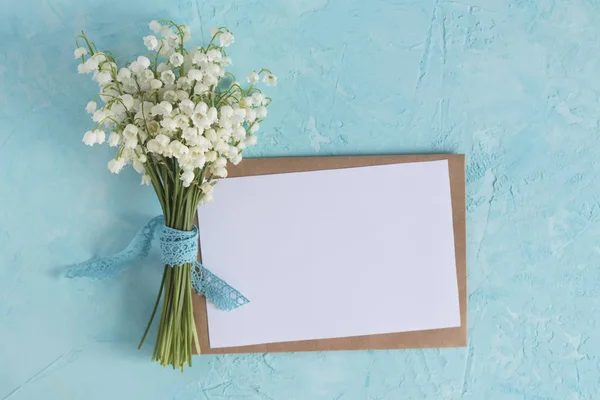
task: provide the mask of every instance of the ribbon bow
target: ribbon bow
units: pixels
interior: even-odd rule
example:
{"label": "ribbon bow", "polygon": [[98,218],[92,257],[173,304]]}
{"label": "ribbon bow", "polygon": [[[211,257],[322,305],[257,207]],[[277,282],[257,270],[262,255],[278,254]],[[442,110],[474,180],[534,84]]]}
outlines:
{"label": "ribbon bow", "polygon": [[192,287],[198,294],[205,295],[207,299],[221,309],[229,311],[248,303],[248,299],[197,261],[198,247],[198,229],[194,226],[192,231],[182,231],[170,228],[165,225],[163,216],[157,216],[148,222],[136,235],[126,248],[115,255],[91,260],[71,266],[66,273],[67,278],[74,278],[85,277],[93,279],[105,279],[112,278],[130,267],[132,261],[146,257],[150,250],[152,241],[158,230],[162,262],[166,265],[175,266],[190,263],[194,265],[192,273]]}

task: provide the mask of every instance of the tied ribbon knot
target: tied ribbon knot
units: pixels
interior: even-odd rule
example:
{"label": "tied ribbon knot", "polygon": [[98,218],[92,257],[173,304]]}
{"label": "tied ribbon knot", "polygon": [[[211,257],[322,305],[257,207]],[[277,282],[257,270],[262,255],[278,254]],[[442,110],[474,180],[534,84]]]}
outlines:
{"label": "tied ribbon knot", "polygon": [[94,259],[71,266],[66,273],[67,278],[74,278],[85,277],[98,280],[111,278],[128,269],[133,261],[144,258],[148,255],[153,238],[158,233],[160,245],[162,263],[172,267],[189,263],[193,265],[192,274],[192,288],[199,294],[203,295],[220,309],[229,311],[248,303],[248,299],[197,261],[198,247],[198,229],[195,225],[192,231],[183,231],[170,228],[165,225],[163,216],[157,216],[148,222],[136,235],[126,248],[117,254],[107,257]]}

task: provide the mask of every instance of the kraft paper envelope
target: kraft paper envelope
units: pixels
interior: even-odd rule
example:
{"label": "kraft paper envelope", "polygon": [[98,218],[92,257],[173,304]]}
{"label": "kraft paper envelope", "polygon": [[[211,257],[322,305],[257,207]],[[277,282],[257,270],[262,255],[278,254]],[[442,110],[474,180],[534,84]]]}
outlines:
{"label": "kraft paper envelope", "polygon": [[206,302],[205,297],[194,294],[194,313],[202,354],[252,353],[345,350],[407,349],[415,348],[462,347],[467,345],[466,261],[465,200],[465,170],[464,155],[390,155],[382,156],[299,157],[285,158],[247,159],[240,164],[229,169],[229,177],[236,177],[334,169],[392,164],[447,160],[449,168],[456,263],[461,323],[461,327],[428,330],[326,339],[272,343],[235,347],[211,348],[209,341]]}

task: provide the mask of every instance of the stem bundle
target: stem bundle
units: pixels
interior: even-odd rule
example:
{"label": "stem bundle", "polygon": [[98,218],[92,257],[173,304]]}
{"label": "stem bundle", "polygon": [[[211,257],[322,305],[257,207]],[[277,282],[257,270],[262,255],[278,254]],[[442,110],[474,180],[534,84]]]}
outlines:
{"label": "stem bundle", "polygon": [[157,361],[166,368],[170,364],[174,369],[179,367],[183,371],[186,363],[191,366],[194,346],[199,353],[199,344],[193,316],[191,281],[193,264],[186,264],[174,267],[165,266],[161,286],[155,307],[139,347],[141,347],[156,311],[161,294],[164,293],[157,338],[153,352],[152,361]]}
{"label": "stem bundle", "polygon": [[[191,263],[186,263],[182,265],[173,266],[165,265],[158,295],[149,321],[138,347],[141,348],[155,316],[162,297],[162,304],[156,341],[151,361],[157,361],[165,368],[170,365],[175,369],[184,370],[185,364],[192,365],[192,354],[200,352],[199,342],[193,315],[192,294],[192,273],[195,265]],[[179,179],[171,179],[171,176],[178,176],[178,166],[174,163],[165,163],[147,164],[149,174],[165,215],[165,224],[171,228],[184,231],[192,230],[195,213],[202,194],[197,186],[183,187]],[[175,170],[175,174],[169,173]]]}

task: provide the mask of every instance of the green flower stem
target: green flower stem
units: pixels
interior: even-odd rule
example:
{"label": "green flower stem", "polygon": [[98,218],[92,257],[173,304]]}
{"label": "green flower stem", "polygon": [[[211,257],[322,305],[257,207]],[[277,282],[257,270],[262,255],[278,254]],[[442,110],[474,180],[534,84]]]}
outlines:
{"label": "green flower stem", "polygon": [[165,268],[161,282],[159,291],[151,316],[138,347],[140,350],[146,337],[152,322],[155,316],[160,300],[163,290],[165,281],[166,273],[165,275],[166,269],[169,267],[165,266]]}
{"label": "green flower stem", "polygon": [[[193,313],[191,277],[194,264],[189,263],[179,266],[164,266],[163,277],[157,299],[148,324],[140,342],[139,347],[141,348],[157,311],[162,297],[162,304],[156,340],[153,353],[152,360],[157,361],[165,368],[170,365],[175,369],[183,369],[186,364],[191,365],[194,352],[200,353],[198,336],[196,331]],[[162,206],[166,225],[175,229],[188,231],[193,228],[193,221],[197,207],[202,195],[198,184],[194,184],[186,188],[179,178],[179,166],[171,160],[149,164],[147,169]],[[174,174],[168,173],[175,170]]]}

